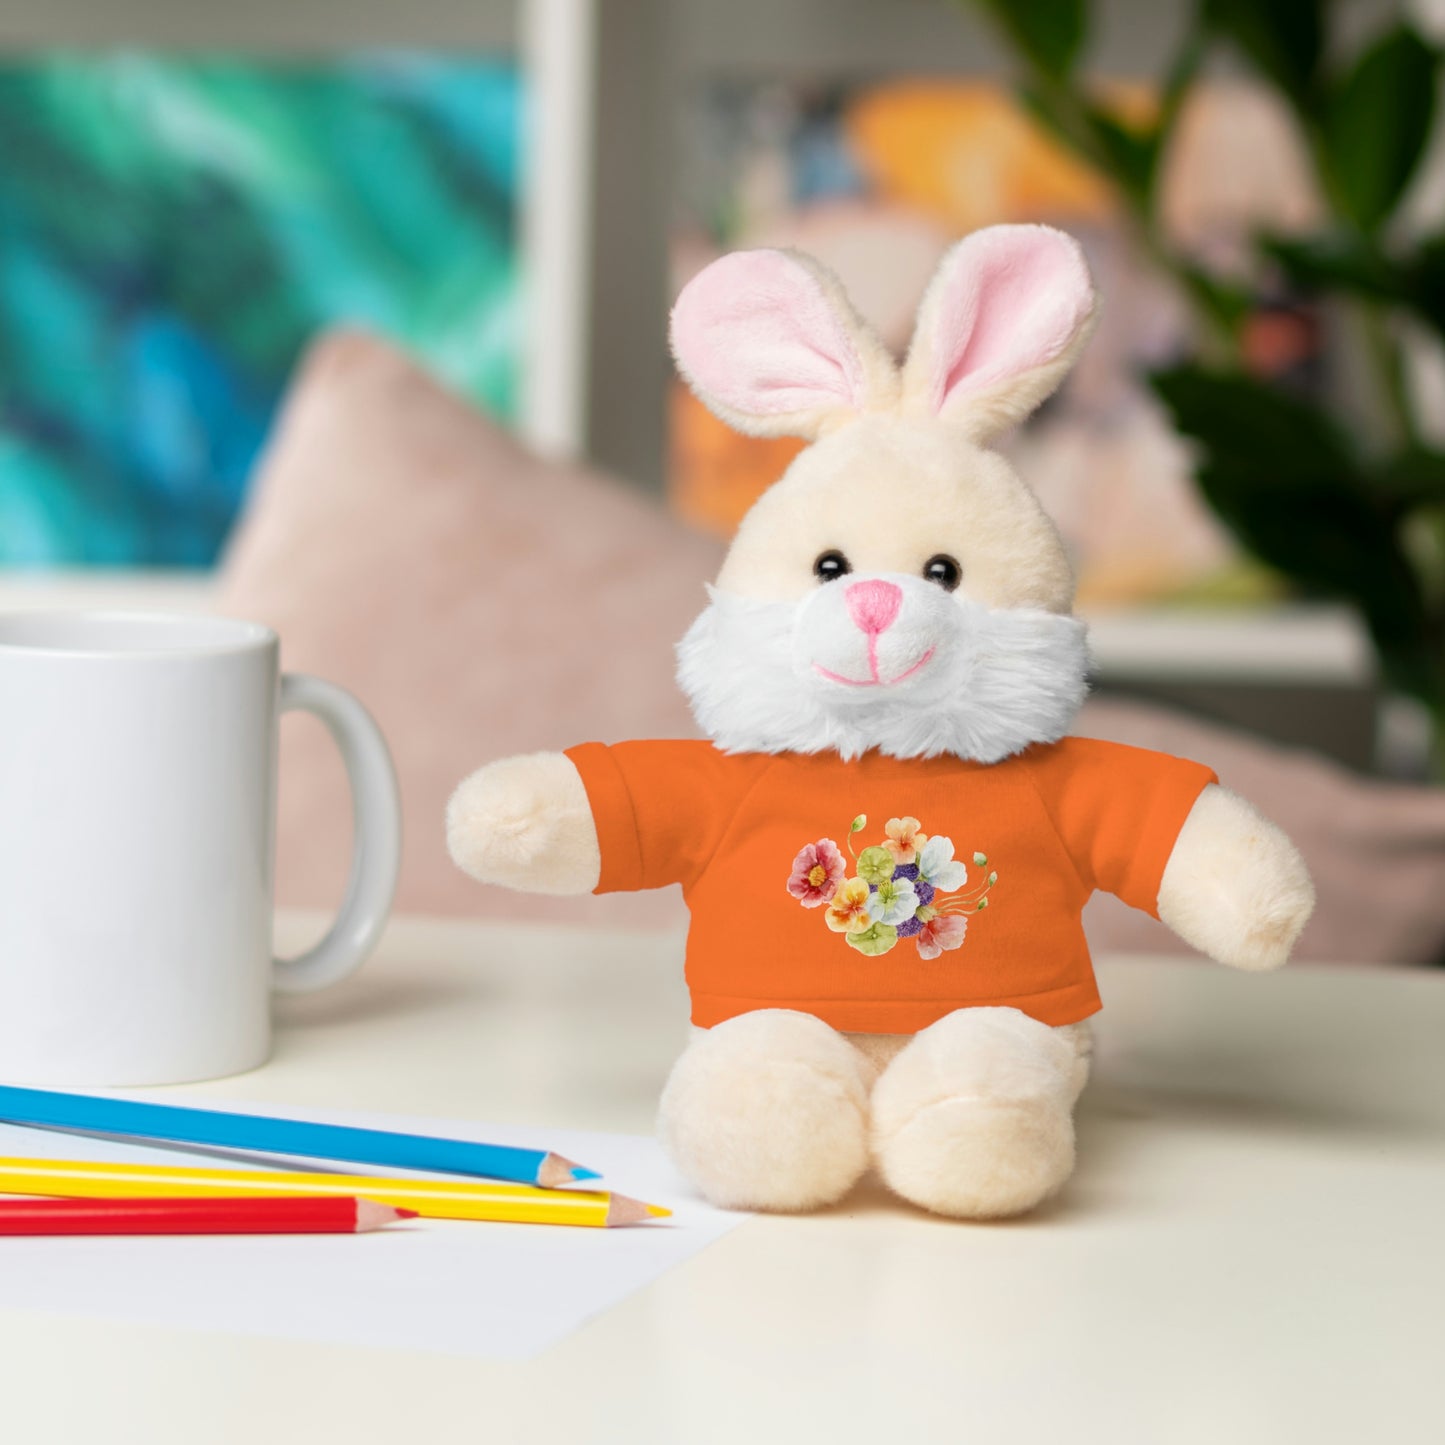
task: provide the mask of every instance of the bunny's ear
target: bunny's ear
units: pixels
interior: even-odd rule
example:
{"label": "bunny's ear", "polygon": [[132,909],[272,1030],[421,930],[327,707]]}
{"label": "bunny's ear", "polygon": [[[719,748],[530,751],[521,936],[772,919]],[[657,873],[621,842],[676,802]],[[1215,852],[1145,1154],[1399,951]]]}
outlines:
{"label": "bunny's ear", "polygon": [[958,426],[982,443],[1026,416],[1057,387],[1087,340],[1096,313],[1096,298],[1080,246],[1065,233],[1041,225],[1001,225],[980,230],[956,244],[945,256],[922,302],[910,352],[903,373],[903,408],[910,414],[935,416]]}
{"label": "bunny's ear", "polygon": [[810,439],[866,410],[891,406],[898,394],[897,368],[881,342],[855,311],[835,276],[810,258],[794,252],[768,249],[734,253],[711,263],[682,290],[671,315],[671,345],[678,368],[698,397],[719,417],[742,432],[762,436],[794,435]]}

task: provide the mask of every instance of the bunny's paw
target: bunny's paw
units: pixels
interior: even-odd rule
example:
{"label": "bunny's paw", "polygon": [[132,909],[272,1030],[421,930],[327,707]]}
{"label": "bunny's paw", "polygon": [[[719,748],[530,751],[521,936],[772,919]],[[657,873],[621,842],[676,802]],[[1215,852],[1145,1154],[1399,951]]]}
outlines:
{"label": "bunny's paw", "polygon": [[585,789],[573,763],[561,753],[541,753],[504,759],[485,766],[462,782],[452,795],[447,812],[447,837],[450,854],[458,867],[479,881],[540,893],[571,894],[591,892],[600,876],[600,851]]}
{"label": "bunny's paw", "polygon": [[1296,848],[1280,829],[1256,812],[1245,800],[1215,784],[1203,790],[1181,831],[1163,875],[1158,897],[1158,917],[1181,937],[1221,963],[1253,972],[1282,966],[1311,915],[1316,897],[1307,869]]}

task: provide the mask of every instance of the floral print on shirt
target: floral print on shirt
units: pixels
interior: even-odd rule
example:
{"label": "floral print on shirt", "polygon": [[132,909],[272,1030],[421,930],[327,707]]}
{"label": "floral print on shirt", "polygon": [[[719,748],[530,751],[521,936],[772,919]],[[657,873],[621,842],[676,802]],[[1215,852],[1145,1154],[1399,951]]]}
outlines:
{"label": "floral print on shirt", "polygon": [[[887,820],[882,841],[856,852],[853,839],[868,825],[866,814],[853,819],[846,840],[849,858],[830,837],[805,845],[794,858],[787,883],[788,892],[806,908],[826,907],[824,919],[829,930],[843,934],[849,946],[870,957],[886,954],[903,938],[914,939],[920,957],[928,961],[962,946],[969,916],[985,910],[999,874],[988,870],[970,890],[968,867],[954,857],[954,845],[950,837],[924,835],[920,821],[912,816]],[[980,870],[990,869],[985,853],[974,852],[971,861]]]}

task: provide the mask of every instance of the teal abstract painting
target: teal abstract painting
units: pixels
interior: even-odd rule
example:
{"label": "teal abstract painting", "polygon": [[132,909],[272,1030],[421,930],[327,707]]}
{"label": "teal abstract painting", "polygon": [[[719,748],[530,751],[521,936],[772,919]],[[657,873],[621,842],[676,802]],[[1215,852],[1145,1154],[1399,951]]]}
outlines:
{"label": "teal abstract painting", "polygon": [[518,382],[517,192],[520,163],[520,75],[512,61],[392,53],[302,62],[125,55],[12,57],[0,62],[0,566],[205,566],[214,561],[243,503],[249,477],[291,370],[310,338],[337,322],[363,325],[397,340],[458,389],[504,420],[513,414]]}

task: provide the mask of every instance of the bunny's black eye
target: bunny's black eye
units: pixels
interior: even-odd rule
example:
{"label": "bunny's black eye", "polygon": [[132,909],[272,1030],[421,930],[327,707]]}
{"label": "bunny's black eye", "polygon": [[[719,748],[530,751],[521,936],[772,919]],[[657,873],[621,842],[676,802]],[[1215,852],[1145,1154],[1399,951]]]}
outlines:
{"label": "bunny's black eye", "polygon": [[946,554],[938,554],[931,558],[924,566],[922,575],[925,579],[938,584],[948,591],[954,591],[960,584],[962,573],[960,565],[956,559]]}
{"label": "bunny's black eye", "polygon": [[824,552],[818,556],[813,565],[813,571],[821,581],[828,582],[852,571],[851,565],[845,555],[835,548]]}

